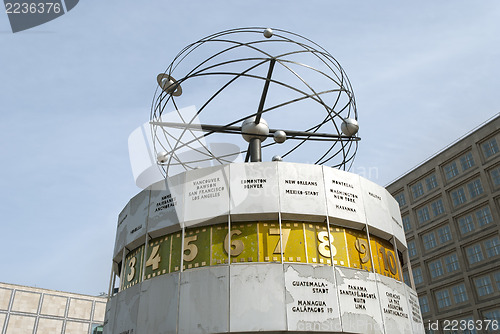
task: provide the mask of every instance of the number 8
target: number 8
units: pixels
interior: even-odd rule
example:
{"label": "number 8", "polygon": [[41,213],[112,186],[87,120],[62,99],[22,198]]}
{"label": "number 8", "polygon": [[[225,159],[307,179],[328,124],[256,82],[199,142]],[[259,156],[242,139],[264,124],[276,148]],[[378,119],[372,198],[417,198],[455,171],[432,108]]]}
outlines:
{"label": "number 8", "polygon": [[326,231],[321,231],[323,232],[319,232],[317,236],[320,243],[318,246],[318,250],[321,255],[325,257],[329,257],[333,256],[333,258],[336,254],[336,248],[330,243],[329,239],[329,237],[333,243],[334,238],[333,237],[330,233]]}

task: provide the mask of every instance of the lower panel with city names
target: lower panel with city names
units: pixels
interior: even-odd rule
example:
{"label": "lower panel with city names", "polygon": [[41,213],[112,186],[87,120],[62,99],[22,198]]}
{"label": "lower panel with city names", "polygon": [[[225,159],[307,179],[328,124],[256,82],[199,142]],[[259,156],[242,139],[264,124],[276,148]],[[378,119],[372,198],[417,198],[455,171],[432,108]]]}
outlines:
{"label": "lower panel with city names", "polygon": [[326,223],[318,223],[282,221],[281,228],[278,222],[269,221],[267,222],[254,222],[232,223],[230,233],[227,223],[188,229],[149,240],[147,244],[136,248],[126,255],[120,289],[126,289],[142,281],[173,272],[192,269],[200,267],[222,265],[230,263],[263,263],[276,262],[336,265],[375,272],[401,281],[400,268],[393,244],[374,235],[369,236],[364,232],[330,224],[329,231]]}

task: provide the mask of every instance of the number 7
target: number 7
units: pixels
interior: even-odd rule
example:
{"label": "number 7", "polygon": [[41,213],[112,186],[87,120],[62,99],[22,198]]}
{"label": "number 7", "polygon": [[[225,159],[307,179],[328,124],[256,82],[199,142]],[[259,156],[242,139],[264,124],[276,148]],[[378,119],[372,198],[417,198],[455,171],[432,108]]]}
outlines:
{"label": "number 7", "polygon": [[[292,229],[282,229],[282,240],[283,248],[286,249],[286,247],[289,237],[291,230]],[[278,228],[270,228],[269,231],[269,235],[280,235],[280,229]],[[281,244],[279,239],[278,238],[278,242],[274,250],[273,254],[281,254]]]}

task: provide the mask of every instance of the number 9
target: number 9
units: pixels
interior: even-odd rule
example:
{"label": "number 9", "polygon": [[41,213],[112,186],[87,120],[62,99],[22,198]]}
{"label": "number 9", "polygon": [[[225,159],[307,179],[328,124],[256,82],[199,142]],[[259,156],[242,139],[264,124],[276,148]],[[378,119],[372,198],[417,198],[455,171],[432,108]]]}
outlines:
{"label": "number 9", "polygon": [[369,261],[370,257],[370,255],[368,249],[368,242],[365,240],[364,240],[357,238],[355,242],[355,246],[356,250],[361,254],[359,255],[365,255],[362,257],[360,256],[360,262],[362,263],[366,263]]}

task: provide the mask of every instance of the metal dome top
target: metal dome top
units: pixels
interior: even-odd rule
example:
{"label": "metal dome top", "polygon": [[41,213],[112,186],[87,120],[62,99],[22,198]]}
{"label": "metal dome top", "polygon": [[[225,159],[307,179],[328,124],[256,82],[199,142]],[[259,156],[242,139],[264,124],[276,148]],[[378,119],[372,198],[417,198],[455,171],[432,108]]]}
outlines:
{"label": "metal dome top", "polygon": [[158,163],[165,175],[209,165],[230,163],[240,156],[245,157],[245,161],[280,160],[325,164],[345,170],[350,168],[356,153],[359,139],[356,135],[358,129],[356,105],[351,85],[342,67],[326,50],[307,38],[285,30],[256,27],[232,29],[213,34],[189,45],[180,51],[164,72],[157,77],[158,85],[153,101],[150,119],[154,149],[158,159]]}

